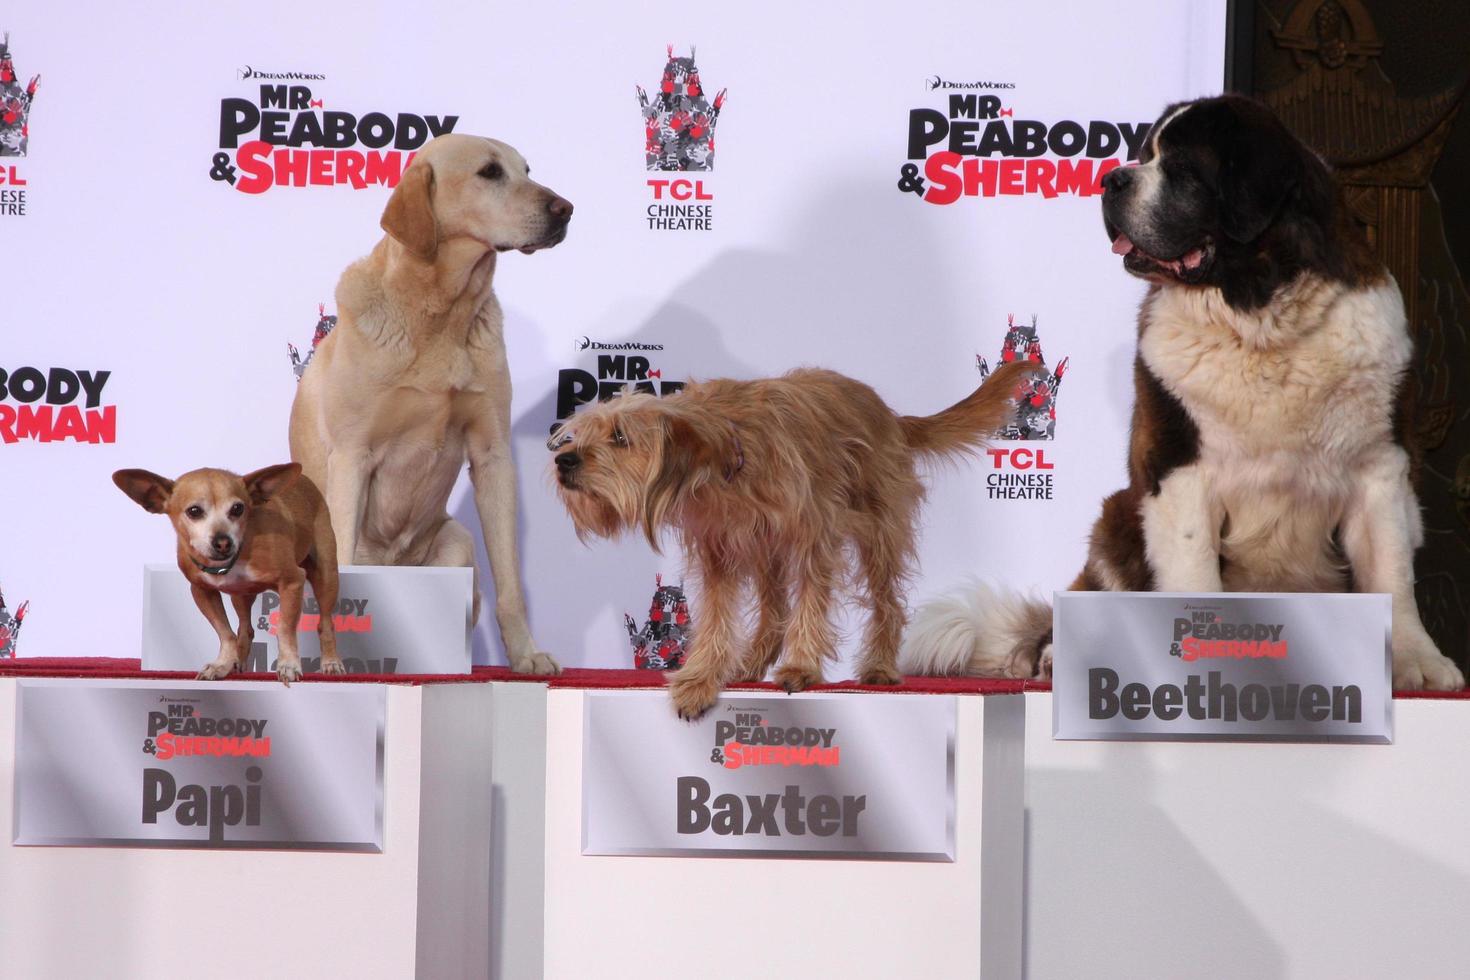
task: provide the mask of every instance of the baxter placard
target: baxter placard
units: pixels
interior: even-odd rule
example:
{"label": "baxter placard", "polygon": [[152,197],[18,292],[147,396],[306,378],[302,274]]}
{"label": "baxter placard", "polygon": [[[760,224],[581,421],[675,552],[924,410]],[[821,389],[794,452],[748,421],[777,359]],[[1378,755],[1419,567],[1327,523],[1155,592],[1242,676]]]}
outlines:
{"label": "baxter placard", "polygon": [[1252,740],[1391,743],[1392,739],[1390,596],[1374,594],[1191,594],[1068,592],[1055,595],[1054,622],[1053,733],[1057,739],[1152,740]]}
{"label": "baxter placard", "polygon": [[869,694],[727,694],[697,723],[682,722],[671,712],[666,691],[586,693],[585,700],[583,775],[583,854],[604,855],[855,857],[932,861],[954,861],[954,747],[956,707],[954,697]]}
{"label": "baxter placard", "polygon": [[[349,673],[400,674],[468,674],[471,670],[472,569],[459,567],[344,566],[339,569],[339,599],[332,611],[339,655]],[[219,640],[191,597],[189,585],[174,565],[145,565],[142,664],[144,670],[197,671],[218,654]],[[260,594],[251,607],[255,642],[246,670],[257,672],[273,671],[278,648],[279,596],[273,591]],[[298,631],[298,646],[306,673],[319,670],[320,646],[316,629],[322,612],[308,584]],[[233,625],[233,612],[227,600],[225,604]]]}
{"label": "baxter placard", "polygon": [[383,748],[385,696],[382,686],[241,683],[98,682],[71,680],[19,680],[16,736],[15,845],[181,846],[207,848],[293,848],[381,852],[383,832]]}

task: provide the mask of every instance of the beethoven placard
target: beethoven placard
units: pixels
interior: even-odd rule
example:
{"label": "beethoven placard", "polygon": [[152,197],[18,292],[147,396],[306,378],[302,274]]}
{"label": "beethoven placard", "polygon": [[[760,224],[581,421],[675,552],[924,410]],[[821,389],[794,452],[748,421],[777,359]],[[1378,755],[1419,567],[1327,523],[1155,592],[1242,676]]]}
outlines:
{"label": "beethoven placard", "polygon": [[1392,742],[1390,596],[1374,594],[1187,594],[1066,592],[1055,594],[1054,735],[1057,739],[1244,740],[1371,742]]}

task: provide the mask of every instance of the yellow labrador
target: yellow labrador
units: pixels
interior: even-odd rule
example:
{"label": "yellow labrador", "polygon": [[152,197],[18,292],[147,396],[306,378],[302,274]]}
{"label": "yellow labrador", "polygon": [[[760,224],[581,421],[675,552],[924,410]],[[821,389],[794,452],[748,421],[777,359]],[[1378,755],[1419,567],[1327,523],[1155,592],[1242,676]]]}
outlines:
{"label": "yellow labrador", "polygon": [[[498,253],[516,249],[528,254],[564,240],[573,205],[529,178],[527,163],[514,148],[494,140],[455,134],[434,138],[416,155],[388,202],[380,223],[386,234],[369,255],[348,267],[337,286],[338,326],[321,343],[300,383],[289,422],[291,456],[326,494],[341,564],[475,566],[471,532],[447,514],[448,496],[467,459],[495,585],[497,624],[513,671],[556,674],[560,667],[532,641],[524,602],[516,543],[516,483],[510,444],[511,385],[503,339],[503,315],[491,287]],[[473,614],[478,620],[480,597],[476,583]]]}

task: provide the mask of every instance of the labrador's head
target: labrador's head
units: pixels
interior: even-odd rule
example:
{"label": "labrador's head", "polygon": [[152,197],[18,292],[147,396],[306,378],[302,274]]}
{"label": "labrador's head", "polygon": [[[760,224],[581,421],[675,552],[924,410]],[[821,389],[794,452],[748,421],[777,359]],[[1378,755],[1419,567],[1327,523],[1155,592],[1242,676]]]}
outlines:
{"label": "labrador's head", "polygon": [[574,205],[549,189],[531,180],[527,163],[516,149],[497,140],[453,133],[432,139],[417,153],[390,198],[380,223],[385,232],[415,255],[432,262],[442,242],[469,238],[497,251],[519,250],[527,254],[560,243],[565,237]]}

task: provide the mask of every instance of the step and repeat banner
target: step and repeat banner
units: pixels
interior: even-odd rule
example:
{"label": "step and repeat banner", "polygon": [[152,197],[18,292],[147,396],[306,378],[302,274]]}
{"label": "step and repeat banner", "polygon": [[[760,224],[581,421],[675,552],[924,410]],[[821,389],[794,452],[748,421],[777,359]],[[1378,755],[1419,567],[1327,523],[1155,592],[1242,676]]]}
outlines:
{"label": "step and repeat banner", "polygon": [[[535,638],[565,665],[609,667],[678,662],[698,599],[673,542],[658,556],[642,539],[579,544],[551,489],[545,440],[554,423],[623,383],[664,395],[691,378],[772,376],[802,365],[828,366],[872,385],[900,413],[931,414],[964,397],[990,369],[1014,357],[1042,357],[1050,371],[1028,392],[1026,413],[985,456],[931,473],[914,601],[973,576],[1041,592],[1064,587],[1079,568],[1098,500],[1123,483],[1135,310],[1143,290],[1110,252],[1099,214],[1099,177],[1136,154],[1149,124],[1167,103],[1221,89],[1225,1],[1149,0],[1128,5],[930,0],[915,6],[586,4],[265,2],[240,11],[169,2],[134,11],[64,0],[0,12],[0,656],[138,655],[144,563],[171,561],[175,535],[112,487],[112,470],[137,466],[172,476],[206,464],[242,472],[287,459],[287,414],[316,342],[336,325],[335,285],[343,268],[375,245],[382,206],[419,145],[444,131],[492,136],[516,146],[541,181],[577,206],[567,241],[550,251],[503,255],[495,272],[514,384],[514,452],[519,471],[521,552]],[[480,583],[487,600],[473,637],[476,662],[503,663],[482,542]],[[480,534],[467,476],[450,497],[449,512]]]}

